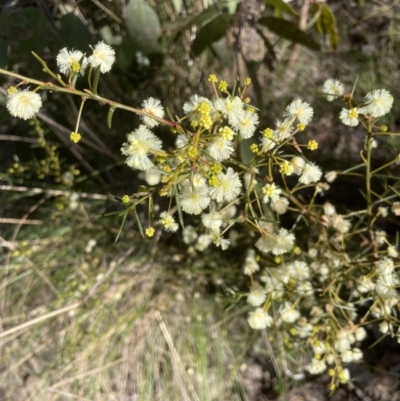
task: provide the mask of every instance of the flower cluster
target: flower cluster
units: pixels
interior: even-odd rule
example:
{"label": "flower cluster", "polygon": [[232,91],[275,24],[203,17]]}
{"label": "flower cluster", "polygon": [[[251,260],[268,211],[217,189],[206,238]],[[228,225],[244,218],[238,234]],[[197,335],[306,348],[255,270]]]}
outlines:
{"label": "flower cluster", "polygon": [[[378,328],[383,335],[400,336],[398,313],[400,278],[397,271],[400,266],[397,242],[392,241],[389,234],[381,228],[373,229],[376,223],[400,214],[400,204],[397,191],[391,191],[385,187],[382,196],[369,190],[370,180],[376,179],[382,182],[387,176],[376,174],[382,169],[370,170],[365,166],[371,165],[372,150],[379,135],[388,135],[387,128],[375,125],[376,119],[390,112],[394,99],[388,91],[382,89],[369,91],[360,107],[353,105],[351,96],[344,95],[344,84],[337,80],[327,80],[323,90],[329,102],[340,96],[349,103],[349,108],[344,108],[340,114],[341,121],[348,126],[356,126],[360,123],[367,128],[368,134],[361,155],[364,163],[347,171],[330,171],[325,174],[326,183],[318,181],[323,177],[320,168],[300,154],[280,161],[279,171],[283,177],[298,175],[298,186],[315,184],[315,194],[326,191],[339,175],[354,174],[355,170],[364,170],[356,173],[367,182],[367,208],[356,212],[340,213],[330,201],[313,207],[309,204],[306,209],[301,209],[301,217],[307,214],[317,235],[308,237],[306,246],[301,250],[296,246],[294,232],[281,227],[275,223],[259,222],[260,238],[248,249],[243,262],[243,273],[251,278],[251,287],[245,295],[248,303],[254,308],[248,315],[248,324],[253,330],[267,329],[272,338],[278,331],[285,351],[302,350],[311,347],[312,356],[305,369],[312,374],[328,373],[331,378],[330,390],[335,390],[339,384],[349,382],[350,374],[346,364],[360,361],[363,357],[360,345],[367,336],[368,319],[378,321]],[[263,136],[261,144],[250,148],[255,155],[264,155],[271,160],[271,155],[290,144],[293,135],[302,129],[301,124],[307,124],[312,114],[303,101],[296,101],[286,108],[285,120],[276,120],[275,129],[268,128],[262,132]],[[285,181],[269,180],[259,188],[257,204],[265,204],[278,215],[285,213],[297,200]],[[253,181],[246,184],[248,190],[258,184],[258,170],[251,175]],[[398,165],[398,154],[383,167]],[[367,312],[361,316],[359,305],[363,305]],[[308,149],[317,147],[309,142]],[[295,118],[298,125],[292,124]]]}
{"label": "flower cluster", "polygon": [[35,92],[27,90],[20,91],[14,87],[10,87],[8,90],[8,94],[6,106],[9,112],[12,116],[20,118],[25,120],[30,119],[35,116],[38,112],[42,105],[42,101],[40,95]]}
{"label": "flower cluster", "polygon": [[[270,127],[263,127],[257,110],[244,95],[251,82],[249,77],[229,88],[228,83],[212,74],[209,78],[215,93],[214,97],[191,96],[173,121],[165,119],[165,111],[160,100],[151,97],[143,101],[140,108],[122,106],[140,115],[140,125],[131,131],[120,149],[128,166],[139,171],[139,178],[145,181],[136,194],[127,194],[121,197],[125,217],[134,210],[141,233],[149,237],[162,230],[173,235],[181,229],[182,239],[191,251],[208,253],[212,246],[225,250],[241,245],[243,273],[250,283],[250,288],[239,293],[237,300],[244,297],[251,308],[247,320],[253,330],[269,329],[272,334],[279,331],[283,349],[301,351],[308,348],[311,356],[305,368],[312,374],[328,372],[331,377],[331,390],[351,379],[345,364],[362,359],[360,344],[367,335],[368,317],[377,320],[381,333],[393,335],[397,332],[400,277],[397,272],[399,267],[398,241],[394,240],[384,224],[400,214],[398,182],[390,168],[399,164],[398,153],[382,167],[372,168],[372,151],[383,135],[391,135],[387,127],[376,125],[377,119],[389,113],[393,104],[393,96],[385,89],[371,90],[358,105],[339,80],[329,79],[324,83],[323,92],[330,103],[341,96],[347,105],[339,114],[340,120],[349,127],[363,126],[367,132],[365,143],[360,151],[361,163],[346,170],[334,170],[323,173],[320,167],[308,159],[308,155],[320,147],[316,140],[310,138],[303,144],[303,133],[315,114],[309,103],[301,99],[294,99]],[[62,49],[57,56],[57,67],[67,78],[66,84],[59,75],[52,75],[68,93],[74,92],[76,80],[88,70],[89,89],[85,89],[75,129],[70,133],[70,140],[76,143],[82,139],[78,129],[83,106],[87,98],[110,105],[110,112],[121,105],[97,96],[98,74],[109,72],[115,60],[114,49],[100,41],[88,57],[79,50]],[[319,196],[325,195],[338,178],[348,174],[362,179],[362,193],[366,201],[366,207],[356,211],[333,205],[328,199],[321,202]],[[55,88],[44,83],[33,90],[9,87],[6,107],[12,115],[24,119],[34,118],[43,104],[38,90]],[[159,125],[168,126],[175,137],[174,141],[163,142],[161,133],[156,131]],[[136,209],[141,204],[146,204],[148,218],[145,230]],[[77,195],[70,198],[70,208],[77,208],[79,204]],[[366,307],[367,313],[361,317],[359,305]]]}
{"label": "flower cluster", "polygon": [[[353,127],[357,126],[362,120],[362,116],[375,119],[388,114],[392,107],[393,103],[393,96],[386,89],[376,89],[378,90],[373,90],[367,93],[362,104],[358,107],[353,105],[351,95],[345,96],[349,104],[349,108],[342,108],[339,117],[343,124]],[[324,84],[323,91],[326,96],[328,101],[332,101],[340,96],[344,96],[345,90],[345,86],[341,81],[333,79],[328,79]]]}
{"label": "flower cluster", "polygon": [[[275,172],[281,177],[293,175],[299,175],[298,185],[309,186],[317,184],[322,176],[321,168],[307,160],[301,152],[296,151],[294,137],[299,131],[303,131],[313,116],[313,110],[307,102],[297,99],[287,106],[283,120],[276,121],[276,130],[266,129],[259,131],[259,142],[251,169],[237,162],[237,149],[240,142],[255,137],[259,124],[258,111],[242,96],[250,82],[248,78],[244,84],[244,89],[230,93],[224,81],[219,81],[213,74],[210,78],[216,93],[215,100],[194,94],[183,106],[183,114],[174,125],[173,131],[177,134],[174,148],[164,148],[160,139],[151,130],[164,121],[164,109],[158,99],[150,98],[143,102],[141,118],[144,123],[127,135],[127,142],[120,148],[128,165],[145,173],[144,178],[149,185],[157,185],[151,192],[158,191],[160,195],[169,197],[181,211],[189,215],[201,215],[202,233],[198,237],[194,248],[203,251],[212,243],[223,250],[229,247],[233,240],[223,237],[235,224],[255,222],[254,228],[260,233],[255,245],[261,252],[277,255],[288,253],[294,248],[295,235],[285,228],[276,229],[263,224],[264,211],[258,214],[251,208],[251,215],[236,216],[236,205],[247,203],[250,205],[258,199],[261,190],[264,194],[264,201],[277,216],[287,212],[290,202],[290,188],[280,188],[275,182]],[[297,155],[288,160],[275,156],[280,148],[286,145],[291,146]],[[258,172],[265,167],[265,157],[270,157],[274,167],[267,176]],[[315,141],[311,141],[313,150],[319,146]],[[160,221],[166,230],[165,218],[161,217]],[[249,148],[254,151],[254,144]]]}
{"label": "flower cluster", "polygon": [[[103,42],[100,42],[92,48],[93,54],[88,57],[79,50],[69,50],[66,48],[61,49],[56,58],[57,65],[61,73],[69,77],[69,83],[74,86],[78,75],[84,75],[86,70],[89,65],[94,69],[98,67],[101,73],[109,72],[115,60],[115,52],[113,48]],[[6,106],[11,115],[25,120],[33,118],[38,112],[42,105],[42,101],[40,96],[36,91],[25,90],[21,91],[14,87],[9,87]],[[73,141],[78,142],[76,134]]]}

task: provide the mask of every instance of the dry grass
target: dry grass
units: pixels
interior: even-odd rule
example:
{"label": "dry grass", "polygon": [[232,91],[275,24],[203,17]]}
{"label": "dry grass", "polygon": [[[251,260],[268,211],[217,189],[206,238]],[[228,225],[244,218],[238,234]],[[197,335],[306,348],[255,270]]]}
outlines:
{"label": "dry grass", "polygon": [[[0,281],[1,319],[0,400],[55,400],[66,399],[89,400],[213,400],[236,399],[232,392],[233,384],[240,380],[239,367],[244,357],[231,337],[234,331],[229,312],[225,314],[219,297],[196,290],[198,281],[189,273],[190,269],[172,255],[159,257],[157,242],[149,246],[137,239],[135,234],[126,233],[116,247],[103,232],[106,228],[88,218],[91,200],[86,199],[81,212],[42,210],[51,215],[38,229],[24,226],[12,241],[2,240],[4,250]],[[89,253],[84,251],[87,243],[93,237],[99,244]],[[42,209],[52,207],[49,201]]]}

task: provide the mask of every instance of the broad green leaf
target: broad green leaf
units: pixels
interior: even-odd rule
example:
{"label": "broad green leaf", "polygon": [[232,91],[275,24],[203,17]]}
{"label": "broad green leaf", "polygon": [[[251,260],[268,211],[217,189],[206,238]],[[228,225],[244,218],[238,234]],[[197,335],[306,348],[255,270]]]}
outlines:
{"label": "broad green leaf", "polygon": [[220,40],[211,44],[211,48],[213,52],[216,56],[222,65],[228,68],[232,67],[233,61],[233,56],[232,49],[228,46],[226,42],[225,37],[222,37]]}
{"label": "broad green leaf", "polygon": [[126,12],[126,18],[125,22],[128,33],[136,49],[140,51],[146,56],[158,53],[163,53],[163,50],[160,41],[162,33],[161,26],[158,15],[153,8],[142,0],[130,0]]}
{"label": "broad green leaf", "polygon": [[232,16],[225,14],[221,14],[203,26],[199,31],[192,45],[192,51],[195,56],[200,54],[208,47],[222,38],[230,24]]}
{"label": "broad green leaf", "polygon": [[95,38],[90,32],[87,26],[83,24],[81,20],[76,16],[72,12],[63,16],[58,22],[58,31],[60,36],[63,40],[64,44],[67,48],[72,49],[80,50],[84,52],[90,51],[89,46],[94,44]]}
{"label": "broad green leaf", "polygon": [[259,24],[264,26],[279,36],[283,38],[302,45],[307,47],[313,50],[319,50],[320,48],[319,44],[310,36],[300,29],[294,24],[289,21],[285,20],[281,18],[271,17],[263,17],[258,20]]}
{"label": "broad green leaf", "polygon": [[297,14],[289,5],[282,0],[265,0],[265,2],[271,5],[281,12],[284,13],[290,14],[296,16]]}

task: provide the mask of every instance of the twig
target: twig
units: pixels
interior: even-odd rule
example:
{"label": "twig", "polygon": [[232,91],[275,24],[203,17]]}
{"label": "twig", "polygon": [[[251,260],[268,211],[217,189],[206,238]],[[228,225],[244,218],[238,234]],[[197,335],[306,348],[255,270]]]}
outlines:
{"label": "twig", "polygon": [[39,220],[31,220],[27,219],[21,220],[23,219],[7,218],[0,218],[0,224],[26,224],[39,225],[43,224],[43,221]]}
{"label": "twig", "polygon": [[90,0],[101,9],[118,23],[121,24],[123,22],[121,18],[120,18],[114,13],[105,6],[102,4],[97,0]]}
{"label": "twig", "polygon": [[[33,188],[22,186],[0,185],[0,190],[6,191],[25,192],[29,192],[39,194],[43,193],[48,195],[55,196],[70,196],[74,191],[55,190],[38,188],[37,187]],[[111,196],[98,194],[93,194],[83,192],[78,194],[80,198],[85,198],[103,200],[115,200]]]}
{"label": "twig", "polygon": [[76,380],[84,378],[84,377],[92,375],[100,372],[104,370],[119,364],[125,361],[128,358],[121,358],[117,360],[109,363],[101,367],[96,368],[67,379],[60,381],[52,386],[54,388],[60,387],[64,385],[72,382]]}
{"label": "twig", "polygon": [[79,307],[81,302],[77,302],[60,309],[53,311],[31,320],[14,327],[5,331],[0,332],[0,338],[3,338],[7,336],[35,325],[41,322],[62,314],[70,311]]}
{"label": "twig", "polygon": [[84,397],[73,394],[69,392],[58,390],[51,387],[48,387],[47,390],[48,391],[58,394],[64,397],[78,400],[83,401],[91,401],[93,400]]}

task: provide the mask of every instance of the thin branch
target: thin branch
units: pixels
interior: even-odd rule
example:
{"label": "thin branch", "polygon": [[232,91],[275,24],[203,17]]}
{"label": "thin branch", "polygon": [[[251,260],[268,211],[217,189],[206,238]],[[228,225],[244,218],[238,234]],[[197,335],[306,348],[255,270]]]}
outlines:
{"label": "thin branch", "polygon": [[[74,191],[55,190],[49,189],[37,188],[33,188],[22,186],[0,185],[0,190],[7,191],[24,192],[28,192],[40,194],[43,193],[48,195],[59,196],[70,196]],[[85,198],[103,200],[115,200],[111,196],[98,194],[94,194],[83,192],[78,194],[80,198]]]}
{"label": "thin branch", "polygon": [[3,338],[12,334],[28,328],[33,326],[41,322],[73,310],[80,306],[80,302],[76,302],[76,303],[69,305],[65,307],[48,313],[31,320],[23,323],[10,329],[0,332],[0,338]]}
{"label": "thin branch", "polygon": [[21,220],[23,219],[7,218],[0,218],[0,224],[24,224],[39,225],[43,224],[43,221],[39,220],[35,220],[33,219],[31,220],[27,219]]}

